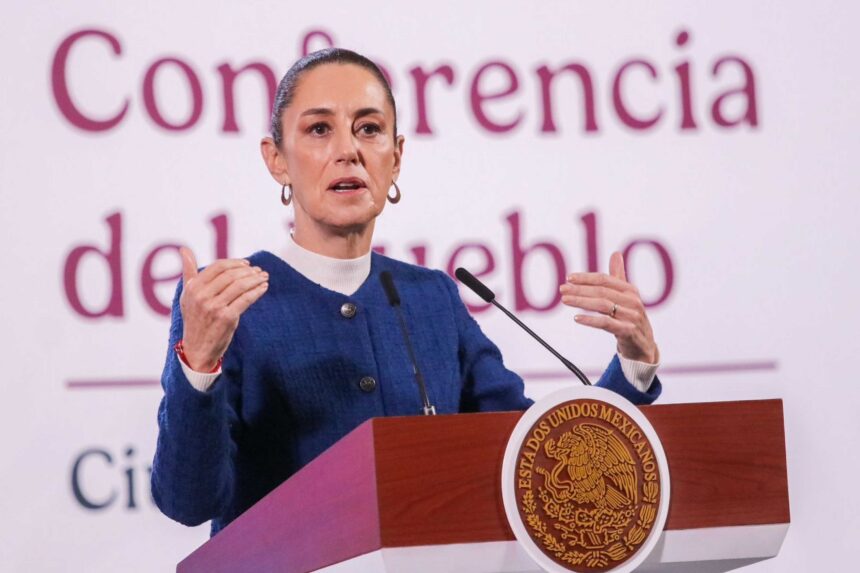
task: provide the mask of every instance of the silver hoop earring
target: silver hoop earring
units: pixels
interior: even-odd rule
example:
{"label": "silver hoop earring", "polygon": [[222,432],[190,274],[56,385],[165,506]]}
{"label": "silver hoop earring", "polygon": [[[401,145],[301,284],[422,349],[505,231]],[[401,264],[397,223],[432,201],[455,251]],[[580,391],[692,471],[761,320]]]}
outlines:
{"label": "silver hoop earring", "polygon": [[[292,198],[292,186],[287,184],[282,185],[281,197],[281,201],[284,206],[289,206],[291,202]],[[285,191],[288,186],[289,188],[289,194],[285,196]]]}
{"label": "silver hoop earring", "polygon": [[396,193],[393,197],[389,194],[387,196],[388,201],[393,204],[397,204],[401,199],[401,192],[396,182],[393,181],[392,184],[394,186]]}

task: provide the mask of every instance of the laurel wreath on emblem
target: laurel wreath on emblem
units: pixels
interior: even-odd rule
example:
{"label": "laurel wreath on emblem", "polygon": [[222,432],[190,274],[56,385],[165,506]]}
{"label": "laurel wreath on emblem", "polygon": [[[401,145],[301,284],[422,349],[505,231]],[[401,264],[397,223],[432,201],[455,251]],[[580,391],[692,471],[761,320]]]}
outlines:
{"label": "laurel wreath on emblem", "polygon": [[544,478],[544,486],[537,489],[545,514],[558,522],[552,525],[559,533],[560,541],[537,513],[537,501],[532,490],[525,491],[521,499],[526,521],[537,539],[560,561],[576,566],[601,567],[627,558],[646,538],[656,518],[659,487],[655,481],[644,482],[641,489],[642,503],[636,512],[639,495],[634,460],[613,432],[597,425],[584,423],[561,435],[557,443],[551,438],[544,445],[545,454],[558,462],[551,470],[535,468]]}

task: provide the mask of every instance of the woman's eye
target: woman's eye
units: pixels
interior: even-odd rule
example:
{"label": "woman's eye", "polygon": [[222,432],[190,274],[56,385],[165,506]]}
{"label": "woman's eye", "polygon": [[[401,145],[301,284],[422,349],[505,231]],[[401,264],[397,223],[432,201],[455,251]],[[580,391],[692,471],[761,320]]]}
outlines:
{"label": "woman's eye", "polygon": [[365,135],[373,135],[381,133],[382,129],[379,125],[371,123],[367,123],[359,127],[360,132]]}
{"label": "woman's eye", "polygon": [[323,123],[317,123],[312,125],[308,128],[308,132],[314,135],[323,135],[327,134],[330,128],[327,124]]}

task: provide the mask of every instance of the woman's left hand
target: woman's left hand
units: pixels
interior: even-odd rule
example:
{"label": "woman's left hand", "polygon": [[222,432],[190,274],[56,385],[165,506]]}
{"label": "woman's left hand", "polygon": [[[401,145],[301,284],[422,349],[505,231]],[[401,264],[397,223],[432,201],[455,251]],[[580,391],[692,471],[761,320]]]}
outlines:
{"label": "woman's left hand", "polygon": [[574,273],[568,276],[567,282],[560,286],[561,298],[562,303],[568,306],[598,313],[597,315],[577,314],[574,318],[580,324],[610,332],[616,337],[618,354],[628,359],[654,364],[659,363],[659,353],[645,308],[638,291],[633,285],[627,282],[623,258],[620,252],[614,252],[610,259],[610,273]]}

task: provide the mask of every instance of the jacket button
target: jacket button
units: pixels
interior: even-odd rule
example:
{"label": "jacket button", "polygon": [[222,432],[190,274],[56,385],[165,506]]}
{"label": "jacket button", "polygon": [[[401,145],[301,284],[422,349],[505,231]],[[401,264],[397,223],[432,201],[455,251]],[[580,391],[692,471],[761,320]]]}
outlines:
{"label": "jacket button", "polygon": [[376,387],[377,383],[375,379],[371,377],[367,376],[362,378],[359,383],[361,390],[368,393],[373,391]]}
{"label": "jacket button", "polygon": [[354,317],[357,311],[356,305],[352,303],[345,303],[340,307],[340,312],[342,316],[348,319]]}

